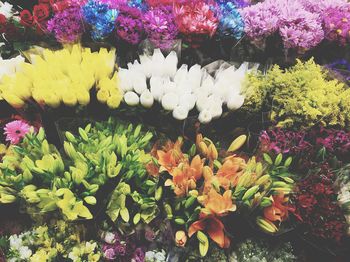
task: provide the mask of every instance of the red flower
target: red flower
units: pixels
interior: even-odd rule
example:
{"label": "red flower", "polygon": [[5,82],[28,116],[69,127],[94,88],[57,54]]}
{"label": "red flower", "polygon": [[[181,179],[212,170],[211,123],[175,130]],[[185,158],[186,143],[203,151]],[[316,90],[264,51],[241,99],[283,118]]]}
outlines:
{"label": "red flower", "polygon": [[50,13],[49,7],[47,5],[43,4],[38,4],[40,5],[35,5],[33,9],[33,13],[34,17],[37,22],[41,22],[45,20],[49,17]]}
{"label": "red flower", "polygon": [[6,30],[6,25],[7,21],[6,17],[2,14],[0,14],[0,33],[4,33]]}
{"label": "red flower", "polygon": [[20,23],[25,26],[32,26],[34,22],[34,19],[32,15],[29,10],[22,10],[20,14],[20,19],[21,17]]}
{"label": "red flower", "polygon": [[69,5],[68,1],[64,0],[49,0],[51,7],[52,8],[54,12],[59,12],[68,8],[69,6]]}
{"label": "red flower", "polygon": [[6,26],[5,31],[6,37],[11,40],[13,40],[18,39],[19,35],[19,33],[18,29],[14,24],[10,23],[9,22]]}

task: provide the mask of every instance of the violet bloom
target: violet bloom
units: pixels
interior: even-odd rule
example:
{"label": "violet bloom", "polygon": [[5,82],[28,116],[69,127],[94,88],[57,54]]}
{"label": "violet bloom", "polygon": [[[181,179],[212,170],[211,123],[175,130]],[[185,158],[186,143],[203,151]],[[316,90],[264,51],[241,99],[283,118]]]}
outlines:
{"label": "violet bloom", "polygon": [[145,255],[144,251],[140,248],[137,248],[134,252],[133,256],[131,261],[134,262],[144,262],[145,260]]}
{"label": "violet bloom", "polygon": [[104,256],[107,260],[115,260],[117,256],[114,248],[109,246],[109,245],[107,246],[109,247],[105,246],[102,248]]}
{"label": "violet bloom", "polygon": [[347,5],[349,6],[341,8],[330,8],[325,11],[323,15],[324,21],[324,26],[326,38],[331,41],[336,41],[345,46],[350,40],[350,4]]}
{"label": "violet bloom", "polygon": [[57,40],[62,43],[70,43],[78,41],[84,30],[81,15],[81,11],[80,7],[74,6],[59,12],[55,13],[54,17],[48,21],[47,29],[54,34]]}
{"label": "violet bloom", "polygon": [[116,20],[116,29],[118,37],[131,44],[135,45],[139,44],[142,39],[143,35],[144,27],[143,29],[142,15],[141,11],[139,9],[126,6],[123,6],[120,10],[120,12],[117,19]]}
{"label": "violet bloom", "polygon": [[148,37],[153,44],[162,49],[170,47],[173,43],[173,41],[176,37],[178,33],[178,29],[175,22],[175,18],[172,11],[172,8],[168,6],[160,6],[158,7],[151,8],[143,15],[143,20],[145,31]]}
{"label": "violet bloom", "polygon": [[4,133],[6,136],[6,141],[8,141],[12,144],[18,144],[30,131],[31,126],[29,125],[25,122],[21,120],[16,120],[6,124],[4,128]]}

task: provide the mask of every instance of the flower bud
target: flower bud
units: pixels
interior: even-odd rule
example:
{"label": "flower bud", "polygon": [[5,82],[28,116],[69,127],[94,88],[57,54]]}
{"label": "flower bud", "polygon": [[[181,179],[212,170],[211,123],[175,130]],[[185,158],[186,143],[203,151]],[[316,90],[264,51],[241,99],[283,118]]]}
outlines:
{"label": "flower bud", "polygon": [[134,92],[130,91],[124,94],[124,100],[127,105],[131,106],[135,106],[139,104],[139,98],[137,94]]}
{"label": "flower bud", "polygon": [[141,95],[140,100],[142,106],[146,108],[148,108],[152,107],[153,103],[154,103],[154,99],[153,96],[149,90],[145,90]]}
{"label": "flower bud", "polygon": [[93,196],[88,196],[84,198],[84,200],[87,204],[94,205],[95,205],[97,201],[95,197]]}
{"label": "flower bud", "polygon": [[207,124],[208,123],[212,120],[212,116],[210,111],[208,110],[204,110],[200,112],[199,117],[200,118],[198,118],[201,123],[203,124]]}
{"label": "flower bud", "polygon": [[176,245],[180,247],[184,247],[187,241],[187,237],[185,232],[181,230],[176,232],[175,237]]}
{"label": "flower bud", "polygon": [[76,105],[77,103],[77,98],[75,94],[69,91],[68,91],[64,93],[62,99],[65,105],[72,107]]}
{"label": "flower bud", "polygon": [[177,106],[179,102],[179,99],[177,94],[171,92],[166,94],[165,94],[162,99],[162,105],[164,109],[170,111],[174,110]]}
{"label": "flower bud", "polygon": [[173,113],[173,117],[178,120],[185,120],[187,118],[188,114],[188,109],[185,107],[181,106],[178,106],[174,109]]}

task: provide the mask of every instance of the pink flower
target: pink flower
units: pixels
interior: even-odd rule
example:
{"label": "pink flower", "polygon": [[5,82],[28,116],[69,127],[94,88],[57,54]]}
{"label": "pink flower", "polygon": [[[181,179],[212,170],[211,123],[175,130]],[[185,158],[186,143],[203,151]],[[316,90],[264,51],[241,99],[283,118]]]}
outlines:
{"label": "pink flower", "polygon": [[24,122],[25,121],[18,120],[17,120],[7,123],[4,129],[5,132],[4,133],[6,136],[6,141],[8,141],[12,144],[18,144],[21,140],[21,139],[25,137],[26,134],[29,133],[31,126]]}

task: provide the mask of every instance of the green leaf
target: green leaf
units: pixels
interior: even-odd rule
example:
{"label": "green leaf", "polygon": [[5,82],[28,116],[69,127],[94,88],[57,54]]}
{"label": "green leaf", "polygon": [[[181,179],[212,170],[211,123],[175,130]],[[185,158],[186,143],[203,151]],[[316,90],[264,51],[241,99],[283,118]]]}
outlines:
{"label": "green leaf", "polygon": [[141,214],[139,213],[138,213],[134,216],[133,221],[133,222],[135,225],[138,224],[141,218]]}
{"label": "green leaf", "polygon": [[274,165],[277,166],[279,166],[281,163],[283,159],[283,155],[281,154],[282,153],[278,154],[275,160],[275,161]]}
{"label": "green leaf", "polygon": [[205,257],[208,251],[209,247],[209,242],[208,238],[203,232],[199,231],[197,233],[197,238],[199,241],[199,251],[201,256],[204,257]]}

